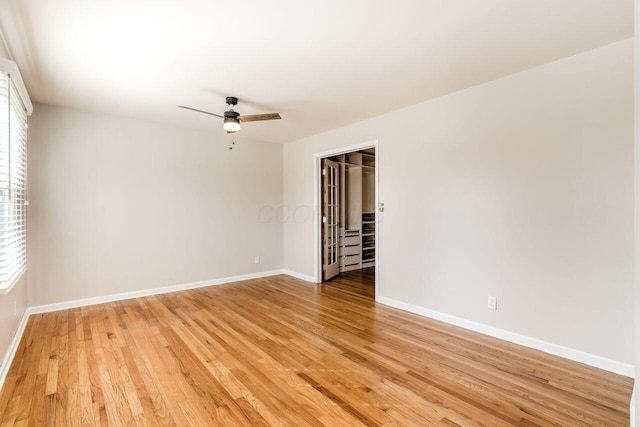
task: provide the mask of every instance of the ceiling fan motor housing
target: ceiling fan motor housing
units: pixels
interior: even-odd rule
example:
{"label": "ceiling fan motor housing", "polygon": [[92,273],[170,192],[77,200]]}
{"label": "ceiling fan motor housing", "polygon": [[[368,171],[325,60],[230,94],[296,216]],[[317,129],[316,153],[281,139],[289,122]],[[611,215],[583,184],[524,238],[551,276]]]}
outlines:
{"label": "ceiling fan motor housing", "polygon": [[225,119],[233,119],[238,120],[239,114],[239,113],[232,110],[228,110],[230,111],[225,111],[224,114]]}
{"label": "ceiling fan motor housing", "polygon": [[226,97],[226,103],[232,108],[228,111],[224,111],[224,121],[226,122],[230,121],[232,122],[239,123],[239,113],[238,113],[233,110],[233,106],[237,105],[238,99],[235,97]]}

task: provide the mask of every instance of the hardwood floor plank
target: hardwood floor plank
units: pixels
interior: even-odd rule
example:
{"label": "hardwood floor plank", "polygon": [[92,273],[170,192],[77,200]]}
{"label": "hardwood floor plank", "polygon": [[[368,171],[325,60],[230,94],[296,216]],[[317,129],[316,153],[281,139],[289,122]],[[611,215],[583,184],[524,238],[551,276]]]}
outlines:
{"label": "hardwood floor plank", "polygon": [[36,315],[30,317],[0,396],[0,427],[9,426],[259,426],[356,426],[403,425],[484,426],[628,426],[631,379],[374,303],[373,269],[348,272],[323,285],[313,285],[285,275]]}
{"label": "hardwood floor plank", "polygon": [[[0,408],[3,408],[3,412],[0,418],[0,427],[13,426],[14,422],[17,423],[17,419],[18,409],[20,405],[21,395],[15,395],[11,394],[12,398],[9,402],[3,404]],[[3,388],[7,386],[7,379]],[[11,391],[8,391],[7,394],[11,393]],[[8,390],[12,390],[9,387]]]}

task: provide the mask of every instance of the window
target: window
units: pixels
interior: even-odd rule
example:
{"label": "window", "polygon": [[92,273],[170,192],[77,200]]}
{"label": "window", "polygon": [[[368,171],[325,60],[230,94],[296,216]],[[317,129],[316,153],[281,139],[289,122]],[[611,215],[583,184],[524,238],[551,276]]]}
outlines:
{"label": "window", "polygon": [[31,108],[27,97],[28,110],[21,94],[27,92],[18,89],[24,87],[19,76],[14,79],[14,74],[7,70],[7,64],[16,66],[8,61],[1,61],[0,66],[0,293],[8,293],[26,269],[26,242],[27,168],[27,115]]}

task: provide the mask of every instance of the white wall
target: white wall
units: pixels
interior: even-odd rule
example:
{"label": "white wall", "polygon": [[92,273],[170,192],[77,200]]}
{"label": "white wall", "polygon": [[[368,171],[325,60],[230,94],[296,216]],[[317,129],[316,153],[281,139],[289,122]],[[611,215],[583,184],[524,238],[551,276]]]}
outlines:
{"label": "white wall", "polygon": [[[379,295],[626,363],[633,363],[633,62],[632,43],[629,39],[349,126],[287,144],[284,149],[284,202],[289,212],[313,207],[313,154],[338,147],[379,139],[380,199],[387,210],[379,219]],[[314,275],[313,218],[298,217],[285,220],[285,268],[306,275]],[[498,296],[498,311],[486,308],[487,295]]]}
{"label": "white wall", "polygon": [[[282,202],[282,145],[239,141],[231,151],[226,134],[175,127],[162,124],[37,104],[30,122],[29,161],[30,186],[29,231],[29,305],[34,306],[279,269],[283,267],[282,224],[259,216],[263,207],[279,206]],[[260,256],[261,264],[254,264],[254,256]]]}
{"label": "white wall", "polygon": [[[0,373],[4,367],[2,364],[5,356],[27,306],[27,293],[26,274],[21,278],[8,295],[0,295]],[[4,45],[0,41],[0,58],[10,59]],[[14,313],[14,307],[16,310]]]}

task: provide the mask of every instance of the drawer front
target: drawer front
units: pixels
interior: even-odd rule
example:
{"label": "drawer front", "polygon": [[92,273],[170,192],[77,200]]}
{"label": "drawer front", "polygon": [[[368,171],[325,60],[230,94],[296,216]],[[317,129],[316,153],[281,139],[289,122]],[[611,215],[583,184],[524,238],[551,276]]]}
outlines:
{"label": "drawer front", "polygon": [[361,247],[358,243],[358,245],[350,246],[345,246],[343,249],[343,255],[346,256],[352,255],[356,255],[361,253]]}
{"label": "drawer front", "polygon": [[347,266],[351,264],[359,264],[361,260],[361,256],[360,253],[352,255],[344,256],[341,259],[341,266]]}
{"label": "drawer front", "polygon": [[359,245],[360,243],[360,237],[359,235],[357,236],[351,236],[345,237],[340,239],[340,244],[343,245],[347,246],[354,245]]}

